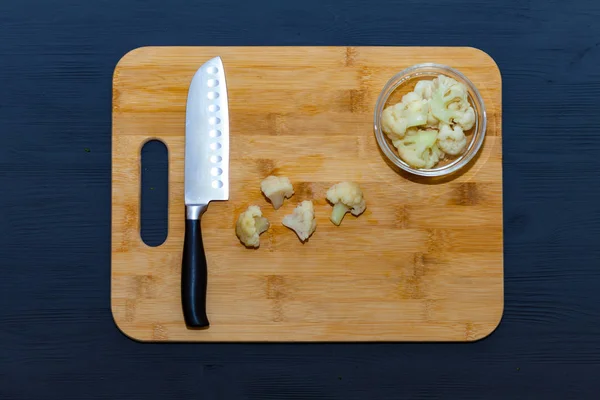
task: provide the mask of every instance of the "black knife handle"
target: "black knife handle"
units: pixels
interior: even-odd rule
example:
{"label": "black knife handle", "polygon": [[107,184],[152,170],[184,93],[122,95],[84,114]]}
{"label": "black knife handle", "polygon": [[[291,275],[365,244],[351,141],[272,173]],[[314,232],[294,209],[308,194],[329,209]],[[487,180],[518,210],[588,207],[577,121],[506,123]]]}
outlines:
{"label": "black knife handle", "polygon": [[207,263],[202,238],[200,216],[196,219],[190,219],[186,218],[184,244],[182,262],[181,293],[184,318],[186,325],[193,328],[209,327],[209,321],[206,312],[207,270]]}

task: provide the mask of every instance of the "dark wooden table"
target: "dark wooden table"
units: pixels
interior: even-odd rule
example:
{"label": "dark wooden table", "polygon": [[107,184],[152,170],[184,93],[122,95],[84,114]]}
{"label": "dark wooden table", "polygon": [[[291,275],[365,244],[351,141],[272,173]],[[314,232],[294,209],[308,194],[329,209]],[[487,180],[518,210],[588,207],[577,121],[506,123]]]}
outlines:
{"label": "dark wooden table", "polygon": [[[0,399],[305,399],[405,399],[428,398],[474,399],[597,398],[600,387],[600,7],[598,0],[422,1],[337,1],[327,0],[271,1],[126,1],[0,1],[0,267]],[[112,70],[123,53],[142,45],[471,45],[487,51],[497,62],[503,74],[505,185],[505,314],[501,325],[491,337],[473,344],[204,344],[150,345],[129,341],[113,324],[109,305],[111,86]]]}

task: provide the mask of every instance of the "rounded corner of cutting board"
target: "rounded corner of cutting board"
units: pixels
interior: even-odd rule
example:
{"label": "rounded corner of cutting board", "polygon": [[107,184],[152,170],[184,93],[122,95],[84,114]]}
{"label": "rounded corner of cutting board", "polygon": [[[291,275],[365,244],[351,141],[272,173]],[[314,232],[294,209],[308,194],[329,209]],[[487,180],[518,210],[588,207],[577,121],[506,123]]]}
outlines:
{"label": "rounded corner of cutting board", "polygon": [[468,46],[464,48],[472,52],[478,56],[476,57],[481,57],[485,62],[487,64],[496,71],[497,75],[498,83],[501,88],[502,82],[502,74],[499,66],[495,59],[486,51],[477,47],[472,46]]}
{"label": "rounded corner of cutting board", "polygon": [[113,69],[112,78],[113,102],[113,108],[115,101],[115,90],[118,85],[119,87],[119,81],[120,71],[128,66],[139,64],[142,59],[147,56],[147,54],[153,51],[157,53],[157,47],[153,46],[141,46],[132,49],[123,54],[116,63]]}
{"label": "rounded corner of cutting board", "polygon": [[156,48],[152,46],[141,46],[132,49],[123,54],[115,66],[115,70],[121,68],[124,64],[131,63],[135,63],[139,57],[139,56],[152,49]]}
{"label": "rounded corner of cutting board", "polygon": [[478,331],[474,336],[467,339],[466,341],[472,343],[487,339],[499,328],[502,322],[504,315],[504,301],[502,298],[502,301],[494,303],[499,307],[497,311],[493,310],[498,313],[497,317],[490,323],[485,325],[485,330]]}
{"label": "rounded corner of cutting board", "polygon": [[114,325],[120,332],[122,334],[129,339],[138,342],[149,342],[148,338],[144,335],[138,336],[134,333],[129,331],[129,327],[123,324],[118,315],[118,312],[115,311],[115,307],[111,305],[111,313]]}

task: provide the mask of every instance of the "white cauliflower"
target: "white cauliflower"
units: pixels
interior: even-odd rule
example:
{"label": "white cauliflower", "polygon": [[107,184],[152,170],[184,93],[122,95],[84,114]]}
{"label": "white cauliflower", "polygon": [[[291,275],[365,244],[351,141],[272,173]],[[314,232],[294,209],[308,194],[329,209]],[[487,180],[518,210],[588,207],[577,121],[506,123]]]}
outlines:
{"label": "white cauliflower", "polygon": [[457,155],[464,151],[467,144],[467,140],[462,128],[460,126],[456,125],[452,127],[444,123],[440,124],[440,129],[439,134],[437,138],[437,144],[441,150],[448,154],[453,155]]}
{"label": "white cauliflower", "polygon": [[354,216],[358,216],[366,209],[366,203],[362,191],[359,186],[359,185],[353,182],[341,182],[332,186],[327,192],[326,197],[334,206],[330,219],[335,225],[339,226],[346,213],[350,211]]}
{"label": "white cauliflower", "polygon": [[415,93],[423,99],[430,100],[432,96],[433,90],[433,81],[431,80],[420,80],[415,86],[414,90],[412,91]]}
{"label": "white cauliflower", "polygon": [[404,114],[407,121],[407,128],[414,127],[424,125],[427,123],[428,115],[429,108],[427,100],[417,100],[406,103],[404,110]]}
{"label": "white cauliflower", "polygon": [[419,80],[413,90],[403,96],[401,102],[387,107],[382,113],[382,130],[386,134],[398,151],[398,155],[407,163],[414,168],[433,168],[447,154],[451,156],[461,154],[466,147],[467,143],[465,132],[473,128],[475,124],[475,112],[469,101],[468,89],[463,83],[444,75],[439,75],[431,80]]}
{"label": "white cauliflower", "polygon": [[248,207],[246,211],[242,212],[238,218],[236,225],[236,234],[243,244],[248,247],[259,247],[259,235],[266,231],[270,225],[266,217],[262,217],[262,213],[259,206],[252,205]]}
{"label": "white cauliflower", "polygon": [[283,225],[295,231],[300,240],[304,242],[312,235],[316,228],[316,222],[313,205],[312,201],[304,200],[294,209],[293,213],[284,217],[282,221]]}
{"label": "white cauliflower", "polygon": [[461,107],[462,107],[462,103],[460,102],[453,102],[448,105],[448,109],[454,111],[460,111]]}
{"label": "white cauliflower", "polygon": [[467,91],[465,85],[453,79],[443,75],[440,75],[433,80],[433,90],[430,105],[433,116],[442,122],[449,124],[459,119],[462,114],[461,110],[466,109],[465,102],[468,106]]}
{"label": "white cauliflower", "polygon": [[467,131],[474,127],[475,121],[475,113],[473,107],[468,104],[468,102],[465,104],[468,106],[465,110],[464,108],[460,110],[460,114],[457,119],[453,120],[456,124],[460,125],[463,131]]}
{"label": "white cauliflower", "polygon": [[382,122],[382,131],[387,134],[391,138],[402,138],[407,130],[407,121],[399,116],[395,111],[394,106],[390,106],[383,110],[382,115],[381,124]]}
{"label": "white cauliflower", "polygon": [[463,131],[467,131],[473,127],[475,123],[475,115],[473,107],[467,102],[453,102],[448,105],[448,109],[454,112],[454,116],[452,119],[452,123],[460,125]]}
{"label": "white cauliflower", "polygon": [[395,145],[401,158],[412,167],[417,168],[432,168],[445,154],[440,150],[436,144],[437,134],[437,130],[430,130],[420,131],[411,131],[402,139],[393,141],[394,147]]}
{"label": "white cauliflower", "polygon": [[437,128],[440,122],[433,114],[433,113],[429,104],[428,105],[428,109],[427,122],[426,126],[430,128]]}
{"label": "white cauliflower", "polygon": [[261,183],[261,190],[264,194],[271,202],[275,210],[279,209],[283,203],[285,198],[290,198],[294,194],[294,190],[292,185],[290,181],[287,177],[279,177],[271,175],[264,179]]}
{"label": "white cauliflower", "polygon": [[407,129],[413,127],[427,124],[429,108],[427,100],[423,100],[419,95],[413,92],[410,92],[403,96],[401,103],[386,107],[382,114],[382,131],[387,134],[390,139],[401,138],[404,136]]}
{"label": "white cauliflower", "polygon": [[423,98],[422,96],[417,93],[413,91],[406,94],[402,97],[401,103],[406,106],[411,103],[422,100]]}

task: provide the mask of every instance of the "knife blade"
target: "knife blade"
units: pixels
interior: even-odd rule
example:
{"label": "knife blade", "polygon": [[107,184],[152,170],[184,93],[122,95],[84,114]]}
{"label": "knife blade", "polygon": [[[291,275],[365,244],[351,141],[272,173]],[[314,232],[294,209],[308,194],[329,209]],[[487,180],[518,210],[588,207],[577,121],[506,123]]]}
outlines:
{"label": "knife blade", "polygon": [[182,263],[181,288],[182,307],[186,326],[194,328],[201,328],[210,326],[206,310],[207,276],[207,264],[201,229],[201,218],[212,200],[229,200],[229,115],[227,89],[223,64],[221,57],[215,57],[204,64],[195,72],[189,87],[186,110],[184,171],[184,194],[186,217]]}

